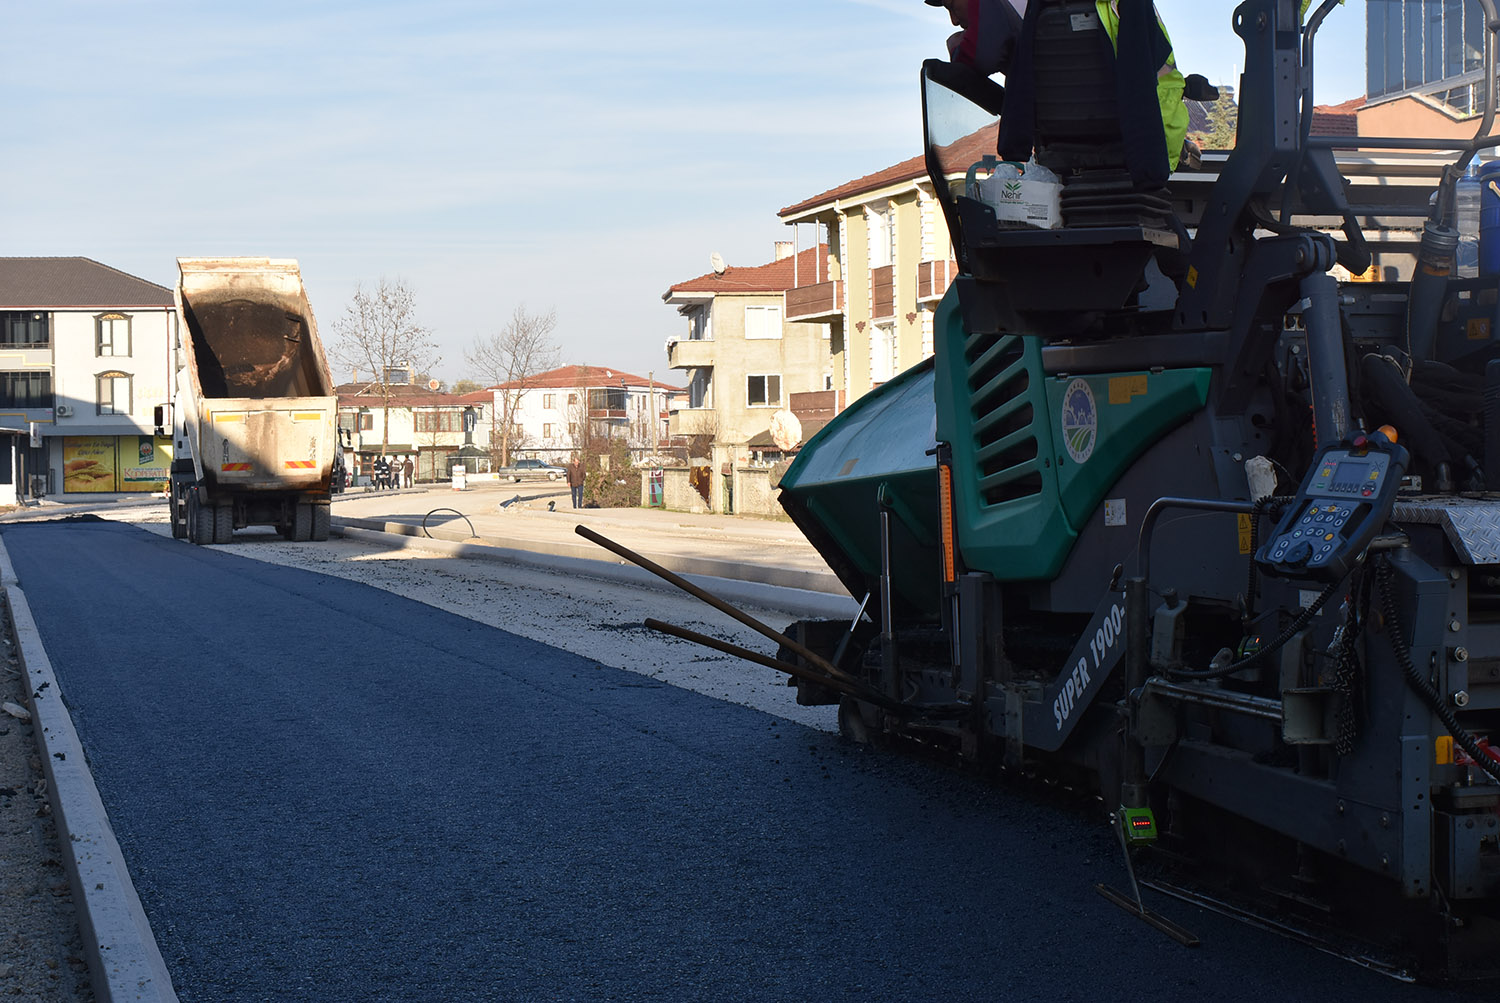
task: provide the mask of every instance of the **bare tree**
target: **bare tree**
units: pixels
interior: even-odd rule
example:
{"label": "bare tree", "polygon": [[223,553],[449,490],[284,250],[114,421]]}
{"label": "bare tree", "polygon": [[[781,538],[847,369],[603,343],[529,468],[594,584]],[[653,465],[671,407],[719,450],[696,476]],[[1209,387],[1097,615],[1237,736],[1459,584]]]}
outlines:
{"label": "bare tree", "polygon": [[501,465],[508,465],[516,413],[526,392],[534,386],[538,375],[558,365],[559,349],[553,339],[556,322],[555,309],[542,314],[530,314],[522,304],[514,309],[510,319],[499,332],[476,340],[463,356],[469,369],[499,388],[496,394],[497,411],[496,422],[499,428]]}
{"label": "bare tree", "polygon": [[385,455],[389,448],[389,415],[393,394],[391,380],[391,371],[424,372],[440,362],[430,331],[416,322],[415,295],[402,279],[388,280],[382,276],[372,291],[358,284],[353,298],[332,328],[335,339],[329,353],[341,364],[375,373],[374,389],[382,401],[383,423],[381,454]]}

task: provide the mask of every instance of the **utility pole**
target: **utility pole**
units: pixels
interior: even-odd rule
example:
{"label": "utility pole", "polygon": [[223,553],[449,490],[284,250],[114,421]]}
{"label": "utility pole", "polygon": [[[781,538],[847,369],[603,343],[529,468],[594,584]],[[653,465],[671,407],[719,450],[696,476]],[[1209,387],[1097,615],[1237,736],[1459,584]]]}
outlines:
{"label": "utility pole", "polygon": [[648,403],[651,434],[651,451],[654,459],[657,451],[657,427],[659,416],[654,404],[654,371],[648,371]]}

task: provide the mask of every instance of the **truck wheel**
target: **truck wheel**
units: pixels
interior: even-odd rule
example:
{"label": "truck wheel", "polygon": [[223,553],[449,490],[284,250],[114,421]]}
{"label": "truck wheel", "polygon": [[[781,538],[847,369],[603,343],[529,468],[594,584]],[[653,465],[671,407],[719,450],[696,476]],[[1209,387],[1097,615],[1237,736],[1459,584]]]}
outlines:
{"label": "truck wheel", "polygon": [[313,504],[312,509],[312,521],[311,540],[317,542],[323,542],[329,539],[331,523],[330,516],[330,507],[326,504]]}
{"label": "truck wheel", "polygon": [[233,528],[233,505],[216,505],[213,510],[213,543],[218,544],[229,544],[232,540]]}
{"label": "truck wheel", "polygon": [[188,496],[187,515],[187,530],[189,537],[194,544],[204,546],[212,544],[214,536],[214,509],[207,509],[199,503],[196,492],[190,492]]}
{"label": "truck wheel", "polygon": [[294,514],[292,541],[297,542],[307,542],[311,539],[313,526],[313,506],[309,503],[296,503]]}
{"label": "truck wheel", "polygon": [[554,482],[559,479],[559,475],[555,473],[548,473],[548,479]]}

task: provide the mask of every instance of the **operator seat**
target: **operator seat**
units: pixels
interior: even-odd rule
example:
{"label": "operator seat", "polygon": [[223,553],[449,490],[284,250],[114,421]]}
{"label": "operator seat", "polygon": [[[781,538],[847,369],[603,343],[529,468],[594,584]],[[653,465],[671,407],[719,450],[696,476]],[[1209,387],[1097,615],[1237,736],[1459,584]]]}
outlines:
{"label": "operator seat", "polygon": [[1092,0],[1032,0],[1015,62],[1007,81],[1006,113],[1001,123],[1000,146],[1001,159],[1026,161],[1034,151],[1037,162],[1056,173],[1063,182],[1061,206],[1065,227],[1144,226],[1179,231],[1165,187],[1169,170],[1164,153],[1166,146],[1156,89],[1156,71],[1170,51],[1160,46],[1152,4],[1141,0],[1121,0],[1118,56]]}

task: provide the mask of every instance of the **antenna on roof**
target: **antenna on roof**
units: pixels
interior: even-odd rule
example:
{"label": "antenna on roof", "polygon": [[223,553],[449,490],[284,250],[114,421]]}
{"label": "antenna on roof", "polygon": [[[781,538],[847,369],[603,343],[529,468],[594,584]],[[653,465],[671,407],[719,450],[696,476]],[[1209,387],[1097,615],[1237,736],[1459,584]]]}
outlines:
{"label": "antenna on roof", "polygon": [[710,261],[712,269],[716,275],[723,275],[727,269],[727,267],[722,256],[719,252],[715,251],[711,253]]}

